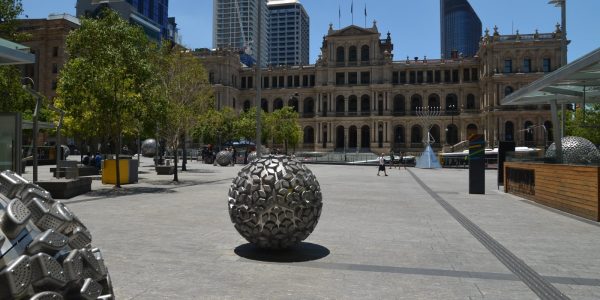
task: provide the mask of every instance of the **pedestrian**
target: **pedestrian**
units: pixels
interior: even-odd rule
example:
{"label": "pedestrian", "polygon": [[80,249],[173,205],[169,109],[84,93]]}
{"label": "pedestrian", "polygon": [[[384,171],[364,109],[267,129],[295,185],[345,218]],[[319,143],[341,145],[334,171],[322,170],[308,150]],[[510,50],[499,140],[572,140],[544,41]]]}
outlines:
{"label": "pedestrian", "polygon": [[378,171],[377,176],[380,176],[380,171],[383,171],[386,177],[387,176],[389,175],[386,172],[385,164],[384,153],[381,153],[381,157],[380,155],[379,160]]}
{"label": "pedestrian", "polygon": [[390,148],[390,154],[389,152],[390,160],[390,167],[388,168],[392,169],[394,165],[395,156],[394,152],[392,148]]}
{"label": "pedestrian", "polygon": [[236,161],[237,157],[237,151],[235,147],[233,147],[232,154],[232,163],[231,161],[232,166],[235,166]]}
{"label": "pedestrian", "polygon": [[402,152],[400,152],[399,155],[400,155],[399,158],[398,169],[400,170],[402,165],[403,167],[404,165],[405,170],[406,168],[403,161],[404,157],[404,153]]}

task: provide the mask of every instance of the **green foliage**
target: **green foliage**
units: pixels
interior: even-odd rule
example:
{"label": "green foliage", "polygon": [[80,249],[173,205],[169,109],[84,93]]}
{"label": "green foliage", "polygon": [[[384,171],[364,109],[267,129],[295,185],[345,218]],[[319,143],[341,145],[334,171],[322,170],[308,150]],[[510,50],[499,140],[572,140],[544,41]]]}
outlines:
{"label": "green foliage", "polygon": [[147,107],[153,107],[152,98],[146,97],[146,91],[152,84],[152,78],[155,71],[151,62],[154,48],[140,27],[131,25],[112,10],[106,8],[98,19],[82,19],[80,28],[71,32],[67,39],[67,49],[70,59],[60,73],[55,105],[66,111],[65,126],[68,135],[86,138],[116,139],[123,133],[136,131]]}
{"label": "green foliage", "polygon": [[567,111],[566,136],[579,136],[587,139],[597,145],[600,144],[600,104],[586,105],[585,114],[582,108],[578,108],[573,112]]}
{"label": "green foliage", "polygon": [[[256,137],[256,107],[252,107],[247,111],[242,111],[239,116],[234,125],[235,127],[235,131],[238,137],[251,141],[254,141]],[[260,113],[261,122],[264,128],[266,114],[261,108]],[[263,132],[263,138],[265,138],[264,135],[264,129]]]}
{"label": "green foliage", "polygon": [[302,138],[303,133],[299,123],[299,114],[291,107],[285,105],[282,109],[276,110],[268,115],[265,122],[265,128],[267,128],[269,133],[273,138],[276,143],[284,143],[285,147],[285,151],[287,154],[288,147],[294,147],[299,143]]}
{"label": "green foliage", "polygon": [[195,130],[195,135],[201,138],[205,143],[218,144],[219,142],[224,143],[234,139],[241,138],[236,128],[240,125],[237,124],[238,119],[233,109],[229,107],[218,110],[210,109],[199,117],[199,123]]}
{"label": "green foliage", "polygon": [[20,36],[17,31],[18,22],[17,18],[23,11],[21,0],[0,0],[0,38],[2,38],[13,41],[20,41]]}

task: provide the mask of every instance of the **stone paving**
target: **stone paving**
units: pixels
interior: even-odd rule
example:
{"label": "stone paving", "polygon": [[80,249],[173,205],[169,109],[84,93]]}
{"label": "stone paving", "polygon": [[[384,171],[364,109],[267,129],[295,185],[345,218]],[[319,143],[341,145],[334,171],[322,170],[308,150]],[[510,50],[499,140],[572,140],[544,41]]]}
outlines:
{"label": "stone paving", "polygon": [[[219,167],[195,162],[188,164],[189,172],[180,173],[180,183],[172,183],[172,175],[154,175],[150,160],[142,160],[140,182],[117,190],[94,180],[92,192],[64,201],[88,226],[94,237],[94,244],[102,248],[114,285],[117,299],[490,299],[600,299],[600,224],[540,206],[529,201],[497,191],[495,170],[486,171],[486,195],[468,195],[468,169],[425,170],[412,168],[387,170],[390,176],[376,176],[376,166],[310,165],[321,185],[323,193],[323,212],[315,231],[298,249],[281,253],[257,252],[235,231],[227,212],[227,189],[241,166]],[[50,175],[45,167],[40,167],[40,179]],[[30,166],[26,177],[32,176]]]}

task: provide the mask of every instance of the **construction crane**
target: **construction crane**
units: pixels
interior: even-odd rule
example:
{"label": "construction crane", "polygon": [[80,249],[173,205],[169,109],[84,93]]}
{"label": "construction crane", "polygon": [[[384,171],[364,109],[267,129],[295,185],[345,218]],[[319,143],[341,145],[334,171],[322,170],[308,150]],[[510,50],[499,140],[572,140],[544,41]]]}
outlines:
{"label": "construction crane", "polygon": [[234,5],[237,15],[239,25],[240,33],[242,37],[243,42],[243,46],[242,47],[245,54],[250,55],[252,54],[251,45],[252,41],[250,41],[247,37],[245,33],[239,6],[238,0],[233,0]]}

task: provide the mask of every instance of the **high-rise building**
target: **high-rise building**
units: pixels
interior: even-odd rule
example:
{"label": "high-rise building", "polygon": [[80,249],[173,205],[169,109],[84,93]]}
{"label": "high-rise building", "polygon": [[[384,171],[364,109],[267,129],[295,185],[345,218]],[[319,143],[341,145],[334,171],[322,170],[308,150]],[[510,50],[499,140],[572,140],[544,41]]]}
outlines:
{"label": "high-rise building", "polygon": [[[214,0],[213,7],[213,48],[230,48],[239,49],[241,53],[241,61],[247,65],[253,65],[256,59],[259,31],[258,20],[261,20],[260,33],[261,57],[261,64],[266,65],[268,58],[268,15],[267,0]],[[263,1],[262,9],[259,13],[259,1]]]}
{"label": "high-rise building", "polygon": [[168,33],[175,31],[169,30],[168,9],[168,0],[78,0],[76,6],[76,11],[77,17],[86,16],[92,16],[97,14],[103,7],[108,7],[114,10],[120,14],[122,18],[129,20],[132,24],[136,24],[141,26],[148,37],[153,40],[160,41],[163,39],[174,41],[172,36]]}
{"label": "high-rise building", "polygon": [[309,17],[301,3],[297,0],[269,0],[268,6],[269,12],[269,64],[274,65],[309,65]]}
{"label": "high-rise building", "polygon": [[441,50],[442,58],[455,58],[461,55],[467,57],[474,56],[478,50],[479,41],[482,35],[482,24],[479,18],[467,0],[440,0],[440,14],[441,36]]}

